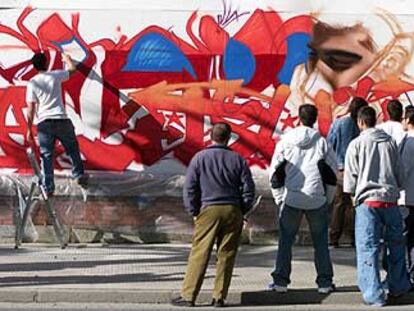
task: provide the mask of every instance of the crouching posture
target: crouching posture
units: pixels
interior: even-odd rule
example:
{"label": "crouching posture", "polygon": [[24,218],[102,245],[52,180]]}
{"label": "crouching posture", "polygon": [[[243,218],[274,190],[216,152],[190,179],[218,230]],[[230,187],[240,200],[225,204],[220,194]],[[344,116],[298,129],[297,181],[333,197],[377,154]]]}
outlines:
{"label": "crouching posture", "polygon": [[270,178],[272,190],[276,204],[280,207],[279,226],[279,244],[275,269],[271,274],[274,282],[269,285],[269,289],[285,293],[290,282],[292,249],[303,215],[307,218],[315,252],[315,265],[317,272],[316,282],[320,293],[330,293],[334,288],[333,281],[333,270],[328,245],[328,206],[334,199],[336,181],[335,166],[335,154],[326,141],[313,127],[317,119],[317,109],[312,105],[304,104],[299,109],[300,126],[287,133],[277,145],[272,161]]}
{"label": "crouching posture", "polygon": [[243,224],[243,215],[251,208],[255,193],[255,189],[250,170],[245,160],[238,154],[230,150],[227,146],[231,133],[231,127],[225,123],[218,123],[212,127],[211,137],[213,144],[195,155],[188,168],[184,188],[184,203],[186,208],[195,218],[193,240],[186,273],[181,292],[181,296],[175,299],[171,303],[177,306],[193,306],[202,284],[212,249],[216,242],[217,248],[217,267],[212,304],[218,307],[223,306],[229,289],[234,264]]}

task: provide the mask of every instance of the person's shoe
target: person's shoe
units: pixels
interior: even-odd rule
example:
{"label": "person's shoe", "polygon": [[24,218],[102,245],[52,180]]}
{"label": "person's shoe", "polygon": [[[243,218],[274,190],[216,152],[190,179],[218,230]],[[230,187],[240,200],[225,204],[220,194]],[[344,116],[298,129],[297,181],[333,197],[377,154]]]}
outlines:
{"label": "person's shoe", "polygon": [[193,301],[186,300],[182,297],[180,296],[171,300],[171,305],[179,307],[194,307],[194,305],[195,305]]}
{"label": "person's shoe", "polygon": [[332,286],[326,287],[319,287],[318,289],[318,293],[323,294],[328,294],[335,291],[336,288],[334,284],[330,285]]}
{"label": "person's shoe", "polygon": [[267,288],[267,290],[271,291],[275,291],[279,293],[286,293],[288,291],[288,287],[286,286],[281,286],[274,283],[270,283]]}
{"label": "person's shoe", "polygon": [[53,190],[51,191],[46,191],[45,194],[46,195],[45,199],[48,200],[53,198],[54,196],[54,192]]}
{"label": "person's shoe", "polygon": [[387,303],[385,302],[372,303],[368,303],[364,301],[364,304],[368,306],[375,307],[383,307],[387,305]]}
{"label": "person's shoe", "polygon": [[221,308],[225,306],[224,300],[222,299],[217,299],[217,300],[213,298],[212,301],[211,305],[217,308]]}
{"label": "person's shoe", "polygon": [[86,188],[88,187],[89,179],[89,174],[85,173],[84,174],[76,179],[77,184],[81,187],[85,189]]}
{"label": "person's shoe", "polygon": [[372,303],[369,303],[365,301],[363,301],[364,304],[368,306],[377,307],[382,307],[386,306],[389,299],[389,298],[388,294],[384,293],[383,301],[376,302]]}
{"label": "person's shoe", "polygon": [[339,242],[330,242],[329,245],[331,248],[339,248],[340,246],[339,247]]}

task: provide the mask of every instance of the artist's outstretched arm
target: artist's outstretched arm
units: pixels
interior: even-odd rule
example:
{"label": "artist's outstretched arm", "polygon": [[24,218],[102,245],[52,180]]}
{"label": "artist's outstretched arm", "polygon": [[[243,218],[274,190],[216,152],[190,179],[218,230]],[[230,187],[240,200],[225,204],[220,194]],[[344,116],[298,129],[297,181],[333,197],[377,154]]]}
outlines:
{"label": "artist's outstretched arm", "polygon": [[77,70],[76,66],[72,59],[70,55],[63,53],[62,56],[62,60],[66,65],[66,69],[69,73],[71,75]]}

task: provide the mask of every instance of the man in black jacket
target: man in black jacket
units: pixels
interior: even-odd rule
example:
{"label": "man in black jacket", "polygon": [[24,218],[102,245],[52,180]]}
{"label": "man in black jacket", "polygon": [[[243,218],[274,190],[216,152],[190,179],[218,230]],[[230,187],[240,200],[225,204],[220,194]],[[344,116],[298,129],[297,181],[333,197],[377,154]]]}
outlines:
{"label": "man in black jacket", "polygon": [[172,304],[178,306],[193,306],[202,284],[212,249],[215,243],[217,244],[217,269],[212,304],[218,307],[224,306],[229,287],[243,224],[243,215],[251,208],[255,193],[255,188],[249,167],[244,159],[238,154],[230,150],[227,146],[231,133],[231,127],[225,123],[217,123],[212,128],[211,137],[213,144],[195,155],[188,167],[184,188],[184,203],[186,208],[195,218],[195,224],[191,252],[189,257],[187,270],[181,292],[181,296],[172,300]]}

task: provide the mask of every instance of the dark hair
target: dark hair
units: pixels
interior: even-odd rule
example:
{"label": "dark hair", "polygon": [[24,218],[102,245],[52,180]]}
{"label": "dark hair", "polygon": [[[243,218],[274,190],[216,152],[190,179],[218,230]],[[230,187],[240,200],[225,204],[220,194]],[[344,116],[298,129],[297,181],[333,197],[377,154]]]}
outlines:
{"label": "dark hair", "polygon": [[349,106],[348,111],[349,112],[352,119],[356,122],[357,120],[359,110],[363,107],[368,106],[368,104],[366,100],[360,97],[354,97],[351,102]]}
{"label": "dark hair", "polygon": [[394,121],[401,122],[401,121],[403,114],[403,107],[399,100],[394,99],[389,102],[387,106],[387,111],[391,120]]}
{"label": "dark hair", "polygon": [[377,119],[376,115],[376,111],[371,107],[367,106],[361,108],[358,113],[358,120],[362,121],[366,126],[371,128],[374,127],[375,127]]}
{"label": "dark hair", "polygon": [[35,69],[39,71],[46,71],[47,69],[48,61],[45,53],[35,53],[31,60],[32,63]]}
{"label": "dark hair", "polygon": [[308,104],[304,104],[299,107],[299,118],[301,122],[304,126],[313,127],[317,119],[318,114],[318,110],[317,109],[314,105]]}
{"label": "dark hair", "polygon": [[405,118],[408,119],[408,123],[414,126],[414,106],[408,106],[406,107],[405,108]]}
{"label": "dark hair", "polygon": [[211,132],[211,140],[218,143],[223,143],[223,144],[227,143],[230,138],[232,130],[231,126],[228,124],[223,122],[219,122],[219,123],[214,124],[212,129]]}

